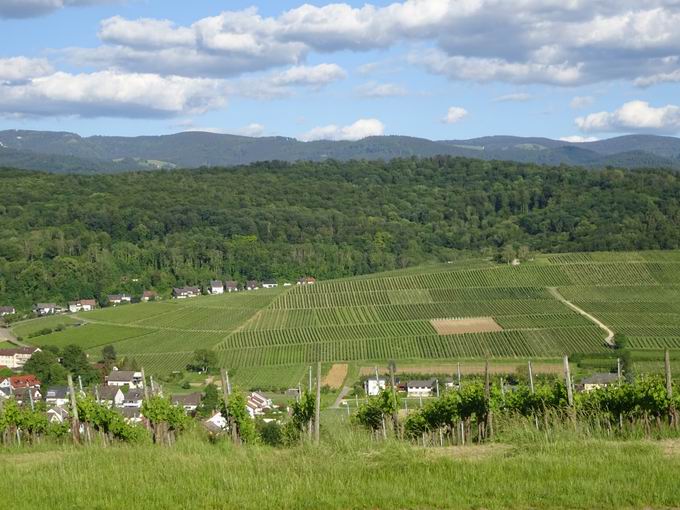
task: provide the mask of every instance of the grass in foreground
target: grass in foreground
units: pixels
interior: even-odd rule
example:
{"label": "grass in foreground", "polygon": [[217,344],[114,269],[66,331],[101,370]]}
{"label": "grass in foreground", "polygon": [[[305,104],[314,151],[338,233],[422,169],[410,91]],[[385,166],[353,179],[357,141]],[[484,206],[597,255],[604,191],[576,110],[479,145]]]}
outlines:
{"label": "grass in foreground", "polygon": [[180,508],[342,508],[664,508],[680,506],[680,490],[676,484],[680,473],[680,442],[579,440],[518,446],[497,444],[427,450],[393,442],[373,444],[361,433],[334,440],[327,438],[319,448],[307,446],[284,450],[250,446],[238,449],[227,443],[210,444],[191,436],[182,438],[172,449],[150,445],[82,448],[38,446],[31,450],[0,450],[0,494],[12,494],[13,509],[58,508],[120,508],[132,506],[149,509]]}

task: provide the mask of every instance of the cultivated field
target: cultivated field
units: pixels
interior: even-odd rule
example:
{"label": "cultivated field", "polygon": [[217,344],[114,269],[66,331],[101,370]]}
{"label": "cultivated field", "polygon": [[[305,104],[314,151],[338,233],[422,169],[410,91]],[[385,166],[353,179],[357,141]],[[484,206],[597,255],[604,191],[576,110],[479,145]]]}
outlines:
{"label": "cultivated field", "polygon": [[[680,349],[680,252],[643,252],[546,255],[516,267],[479,260],[429,266],[382,274],[317,283],[311,286],[204,297],[183,301],[168,301],[125,306],[18,324],[13,330],[20,336],[48,327],[80,320],[86,324],[26,340],[36,345],[77,343],[97,356],[104,345],[113,344],[120,355],[134,357],[151,372],[166,372],[183,368],[196,348],[216,349],[221,364],[245,376],[267,367],[290,370],[287,382],[294,383],[297,374],[303,374],[305,365],[315,362],[349,362],[399,360],[454,360],[552,358],[574,353],[595,354],[608,352],[603,330],[555,298],[548,289],[554,287],[567,299],[627,338],[630,347],[637,350]],[[447,318],[445,323],[432,322]]]}

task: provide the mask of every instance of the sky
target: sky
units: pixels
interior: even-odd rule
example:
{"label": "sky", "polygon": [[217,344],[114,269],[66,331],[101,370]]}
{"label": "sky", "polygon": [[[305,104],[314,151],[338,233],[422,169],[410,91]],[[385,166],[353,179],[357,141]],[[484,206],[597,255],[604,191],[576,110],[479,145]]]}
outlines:
{"label": "sky", "polygon": [[154,135],[196,130],[257,136],[287,136],[306,141],[320,139],[355,140],[374,135],[405,135],[436,139],[462,139],[492,135],[542,136],[578,141],[635,133],[679,135],[680,123],[680,0],[419,0],[358,2],[221,0],[0,0],[0,129],[66,130],[83,135]]}

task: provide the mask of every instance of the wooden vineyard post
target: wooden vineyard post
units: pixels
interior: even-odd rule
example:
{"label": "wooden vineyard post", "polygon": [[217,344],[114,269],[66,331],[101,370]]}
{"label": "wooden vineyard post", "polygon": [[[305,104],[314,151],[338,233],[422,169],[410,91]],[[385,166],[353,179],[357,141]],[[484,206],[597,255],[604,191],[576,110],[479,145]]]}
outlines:
{"label": "wooden vineyard post", "polygon": [[529,360],[528,363],[528,367],[529,381],[531,394],[534,394],[535,392],[533,374],[533,369],[531,360]]}
{"label": "wooden vineyard post", "polygon": [[487,411],[485,429],[484,433],[485,439],[490,439],[493,435],[493,414],[491,408],[490,381],[489,364],[488,357],[485,362],[485,388],[484,392]]}
{"label": "wooden vineyard post", "polygon": [[672,380],[672,376],[670,360],[670,354],[669,350],[665,350],[665,371],[666,389],[667,397],[670,403],[669,408],[669,419],[672,426],[677,426],[676,411],[674,408],[672,401],[673,395]]}
{"label": "wooden vineyard post", "polygon": [[395,363],[392,359],[389,364],[390,378],[392,393],[395,405],[395,409],[393,412],[392,416],[394,431],[396,437],[401,438],[401,432],[399,424],[398,411],[396,406],[397,400],[397,394],[396,387],[395,374],[396,368]]}
{"label": "wooden vineyard post", "polygon": [[238,432],[236,429],[236,425],[232,418],[226,410],[228,405],[231,389],[229,384],[228,373],[226,369],[221,369],[221,378],[223,394],[223,399],[226,415],[227,425],[230,431],[231,436],[234,444],[239,445],[240,441],[238,436]]}
{"label": "wooden vineyard post", "polygon": [[458,390],[460,391],[462,387],[461,367],[460,362],[458,362],[457,365],[457,376]]}
{"label": "wooden vineyard post", "polygon": [[317,367],[316,395],[315,409],[314,430],[315,445],[318,445],[320,441],[320,416],[321,394],[321,362],[317,362]]}
{"label": "wooden vineyard post", "polygon": [[143,367],[141,368],[142,380],[142,386],[144,394],[144,399],[147,400],[149,399],[149,395],[148,390],[146,383],[145,372]]}
{"label": "wooden vineyard post", "polygon": [[569,414],[573,421],[575,427],[576,423],[573,405],[574,405],[574,401],[572,384],[569,363],[568,356],[564,355],[564,362],[565,382],[567,393],[567,397],[569,409]]}
{"label": "wooden vineyard post", "polygon": [[618,385],[620,386],[622,383],[622,369],[621,358],[617,358],[617,377]]}
{"label": "wooden vineyard post", "polygon": [[69,372],[67,375],[67,379],[69,390],[70,395],[71,411],[71,429],[73,441],[76,445],[80,442],[79,423],[78,416],[78,412],[75,393],[72,376]]}

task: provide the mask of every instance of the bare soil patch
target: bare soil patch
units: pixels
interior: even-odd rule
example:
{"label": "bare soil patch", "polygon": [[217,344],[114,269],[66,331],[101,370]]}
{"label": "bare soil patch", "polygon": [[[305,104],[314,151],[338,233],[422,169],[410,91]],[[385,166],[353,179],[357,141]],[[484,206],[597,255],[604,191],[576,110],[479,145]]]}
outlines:
{"label": "bare soil patch", "polygon": [[348,370],[348,364],[333,364],[330,370],[322,380],[322,385],[330,387],[332,389],[338,389],[342,388],[344,382],[347,376]]}
{"label": "bare soil patch", "polygon": [[503,329],[492,317],[480,317],[476,318],[452,319],[436,319],[430,321],[432,325],[439,335],[452,335],[470,333],[495,332],[503,331]]}

